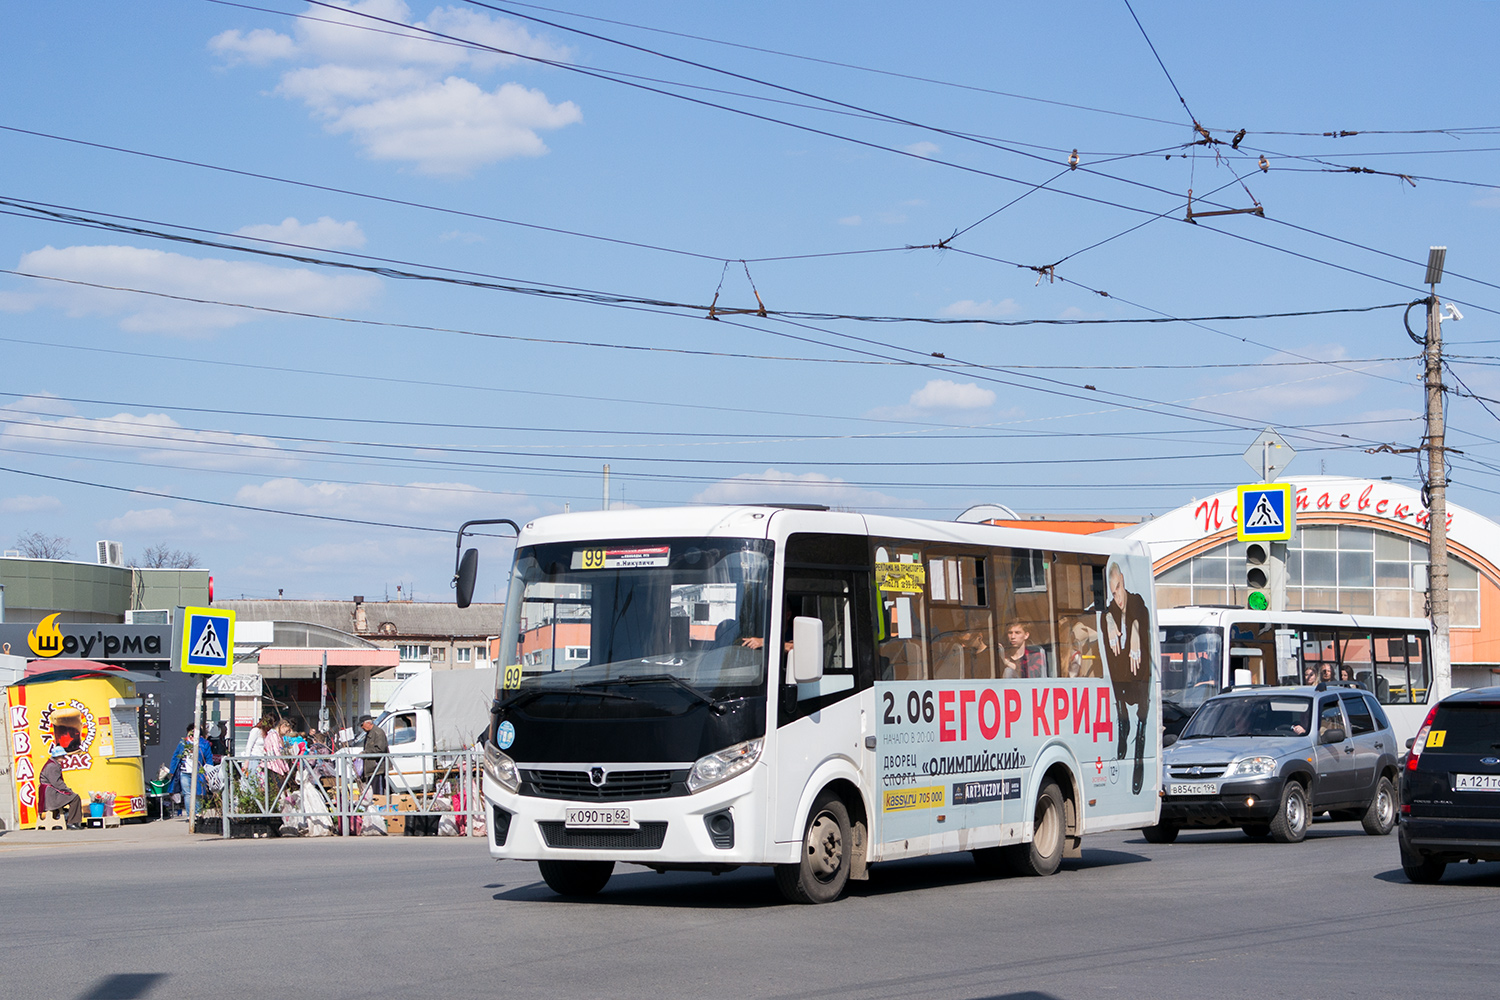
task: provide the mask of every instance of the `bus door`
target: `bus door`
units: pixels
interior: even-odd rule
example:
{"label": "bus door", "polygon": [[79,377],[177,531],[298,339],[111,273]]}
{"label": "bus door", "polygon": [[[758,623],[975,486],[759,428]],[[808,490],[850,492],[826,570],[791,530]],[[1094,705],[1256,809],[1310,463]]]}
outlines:
{"label": "bus door", "polygon": [[[857,595],[868,595],[868,573],[860,570],[790,567],[786,568],[777,654],[771,661],[779,664],[779,692],[777,700],[778,750],[775,756],[776,815],[774,836],[777,841],[800,840],[803,832],[794,828],[798,804],[814,771],[826,761],[842,757],[858,768],[866,801],[872,801],[875,749],[866,745],[866,737],[875,734],[875,724],[866,699],[859,696],[873,685],[869,635],[872,629],[870,599],[857,600]],[[792,622],[797,617],[817,618],[823,623],[823,676],[818,682],[789,684]]]}

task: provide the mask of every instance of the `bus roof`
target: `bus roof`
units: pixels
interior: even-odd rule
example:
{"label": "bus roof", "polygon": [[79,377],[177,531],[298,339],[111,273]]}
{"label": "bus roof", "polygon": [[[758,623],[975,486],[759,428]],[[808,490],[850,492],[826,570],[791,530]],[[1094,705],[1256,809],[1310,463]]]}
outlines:
{"label": "bus roof", "polygon": [[1146,555],[1146,548],[1139,542],[1093,536],[1078,536],[982,524],[869,515],[796,506],[767,504],[759,505],[679,507],[580,512],[539,517],[523,525],[523,544],[611,539],[691,537],[731,537],[754,538],[782,537],[796,531],[840,533],[911,539],[953,544],[996,545],[1108,555],[1131,553]]}
{"label": "bus roof", "polygon": [[1158,625],[1221,625],[1227,622],[1243,623],[1270,623],[1302,626],[1359,627],[1421,631],[1431,631],[1431,622],[1427,619],[1419,618],[1352,614],[1330,611],[1257,611],[1243,608],[1216,606],[1183,606],[1170,608],[1159,608],[1157,613]]}

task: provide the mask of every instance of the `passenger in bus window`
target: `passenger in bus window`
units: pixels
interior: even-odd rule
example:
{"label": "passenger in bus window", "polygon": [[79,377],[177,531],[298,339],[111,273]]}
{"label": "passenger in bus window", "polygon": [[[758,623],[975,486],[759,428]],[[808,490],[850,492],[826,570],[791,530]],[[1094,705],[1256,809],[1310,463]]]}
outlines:
{"label": "passenger in bus window", "polygon": [[1310,686],[1318,683],[1318,671],[1316,665],[1310,664],[1305,669],[1303,675],[1303,683]]}
{"label": "passenger in bus window", "polygon": [[1325,662],[1321,665],[1320,676],[1320,680],[1326,682],[1330,682],[1334,679],[1333,664]]}
{"label": "passenger in bus window", "polygon": [[1124,759],[1130,729],[1129,708],[1134,707],[1136,718],[1135,727],[1133,793],[1138,794],[1143,786],[1147,715],[1150,707],[1150,684],[1152,672],[1148,644],[1150,636],[1149,612],[1142,596],[1127,591],[1123,571],[1119,563],[1111,560],[1107,571],[1111,600],[1104,614],[1106,659],[1116,698],[1118,737],[1117,758]]}
{"label": "passenger in bus window", "polygon": [[1047,676],[1046,654],[1040,647],[1029,645],[1030,629],[1024,622],[1012,621],[1006,624],[1004,645],[1001,650],[1002,676],[1006,678],[1035,678]]}

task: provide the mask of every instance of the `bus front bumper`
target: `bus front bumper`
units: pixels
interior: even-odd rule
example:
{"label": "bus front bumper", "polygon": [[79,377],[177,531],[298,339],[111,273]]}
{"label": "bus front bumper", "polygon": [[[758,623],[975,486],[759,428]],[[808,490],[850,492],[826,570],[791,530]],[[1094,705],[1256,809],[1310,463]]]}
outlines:
{"label": "bus front bumper", "polygon": [[[693,794],[649,799],[601,802],[547,798],[513,793],[486,775],[482,784],[487,808],[489,852],[496,859],[539,861],[544,860],[616,861],[651,866],[731,866],[766,862],[764,804],[769,800],[767,767],[757,763],[749,771]],[[567,811],[571,808],[595,809],[629,807],[631,828],[566,827]]]}

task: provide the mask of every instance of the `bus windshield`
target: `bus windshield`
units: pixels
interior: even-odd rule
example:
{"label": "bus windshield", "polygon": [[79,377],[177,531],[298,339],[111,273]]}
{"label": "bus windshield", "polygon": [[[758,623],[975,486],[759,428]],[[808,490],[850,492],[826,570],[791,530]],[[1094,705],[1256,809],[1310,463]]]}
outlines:
{"label": "bus windshield", "polygon": [[1205,705],[1198,710],[1182,732],[1181,740],[1220,738],[1247,736],[1263,737],[1280,736],[1293,737],[1307,735],[1311,724],[1311,698],[1297,696],[1271,695],[1239,697],[1229,696]]}
{"label": "bus windshield", "polygon": [[772,544],[758,539],[672,538],[663,540],[595,541],[530,546],[517,550],[500,646],[502,698],[527,691],[598,691],[606,698],[657,700],[647,689],[672,689],[681,697],[717,700],[754,694],[764,683]]}
{"label": "bus windshield", "polygon": [[1160,629],[1162,666],[1162,699],[1189,713],[1220,691],[1223,656],[1223,629],[1216,626],[1164,626]]}

